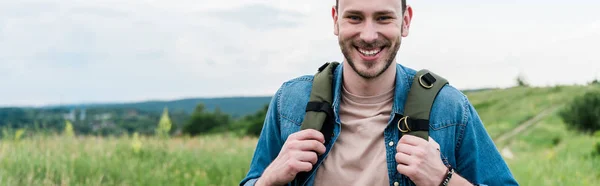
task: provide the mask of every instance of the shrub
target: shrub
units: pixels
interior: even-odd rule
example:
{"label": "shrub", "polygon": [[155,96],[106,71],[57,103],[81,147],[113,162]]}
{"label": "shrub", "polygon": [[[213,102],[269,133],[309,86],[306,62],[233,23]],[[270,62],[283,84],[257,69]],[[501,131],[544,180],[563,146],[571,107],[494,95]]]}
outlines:
{"label": "shrub", "polygon": [[568,127],[576,129],[588,133],[592,133],[600,129],[600,91],[591,91],[586,93],[582,96],[574,98],[572,102],[560,113],[560,116],[565,123],[569,124]]}
{"label": "shrub", "polygon": [[561,140],[561,137],[559,136],[555,136],[557,137],[552,138],[552,142],[553,146],[558,146],[556,145],[560,144]]}

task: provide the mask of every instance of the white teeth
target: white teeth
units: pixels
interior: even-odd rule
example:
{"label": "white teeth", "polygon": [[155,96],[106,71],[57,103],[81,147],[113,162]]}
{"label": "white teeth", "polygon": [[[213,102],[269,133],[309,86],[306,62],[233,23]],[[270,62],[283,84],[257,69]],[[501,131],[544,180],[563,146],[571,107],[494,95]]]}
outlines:
{"label": "white teeth", "polygon": [[372,56],[380,52],[380,49],[368,50],[358,49],[360,53],[361,52],[364,55],[368,56]]}

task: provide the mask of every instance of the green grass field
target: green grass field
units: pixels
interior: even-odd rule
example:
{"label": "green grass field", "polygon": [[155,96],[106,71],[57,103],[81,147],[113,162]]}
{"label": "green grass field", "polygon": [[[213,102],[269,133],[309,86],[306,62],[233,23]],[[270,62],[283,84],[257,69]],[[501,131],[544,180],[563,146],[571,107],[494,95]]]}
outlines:
{"label": "green grass field", "polygon": [[[191,138],[175,138],[167,140],[161,140],[157,138],[140,138],[141,147],[139,152],[135,152],[131,137],[108,138],[88,137],[69,138],[64,136],[49,135],[43,136],[30,135],[18,141],[5,139],[0,142],[0,185],[231,185],[236,185],[246,174],[256,142],[255,138],[242,138],[223,134]],[[546,117],[498,146],[499,150],[512,152],[513,156],[505,158],[511,170],[521,185],[599,185],[600,179],[600,157],[592,154],[594,144],[600,142],[599,138],[569,130],[555,112]],[[469,100],[474,104],[484,123],[487,130],[494,139],[512,130],[520,124],[547,109],[564,105],[572,98],[595,87],[572,86],[543,88],[515,88],[468,93]]]}
{"label": "green grass field", "polygon": [[127,137],[110,138],[85,137],[76,139],[59,136],[36,137],[24,139],[20,141],[3,141],[0,145],[0,185],[113,185],[236,185],[245,174],[256,140],[248,138],[236,138],[223,135],[183,139],[160,140],[155,138],[141,138],[142,149],[136,153],[132,145],[132,139]]}

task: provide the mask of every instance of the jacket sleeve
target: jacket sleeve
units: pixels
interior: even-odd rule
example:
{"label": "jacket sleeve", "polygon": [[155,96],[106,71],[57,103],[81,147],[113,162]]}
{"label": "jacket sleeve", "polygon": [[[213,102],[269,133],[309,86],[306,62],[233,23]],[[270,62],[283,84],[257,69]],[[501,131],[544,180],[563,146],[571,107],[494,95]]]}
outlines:
{"label": "jacket sleeve", "polygon": [[254,185],[263,172],[267,167],[277,156],[281,149],[283,145],[281,137],[278,113],[279,107],[278,101],[280,96],[282,87],[277,92],[273,97],[269,105],[261,133],[258,140],[250,166],[250,168],[245,178],[240,182],[240,186]]}
{"label": "jacket sleeve", "polygon": [[457,163],[456,172],[463,177],[472,183],[478,185],[518,185],[509,168],[497,149],[493,141],[485,129],[483,124],[478,114],[475,109],[465,96],[465,115],[466,125],[462,125],[460,129],[458,142],[457,145]]}

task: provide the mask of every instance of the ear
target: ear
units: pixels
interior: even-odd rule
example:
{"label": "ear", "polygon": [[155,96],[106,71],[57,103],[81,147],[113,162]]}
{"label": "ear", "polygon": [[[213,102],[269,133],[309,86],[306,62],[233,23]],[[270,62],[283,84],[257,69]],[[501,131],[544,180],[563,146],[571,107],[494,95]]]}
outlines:
{"label": "ear", "polygon": [[402,37],[407,37],[409,33],[410,26],[413,15],[413,11],[411,6],[409,5],[407,5],[406,9],[404,12],[403,18],[402,33]]}
{"label": "ear", "polygon": [[334,25],[334,35],[338,36],[339,32],[338,27],[337,21],[338,23],[338,16],[337,11],[335,6],[333,6],[331,11]]}

